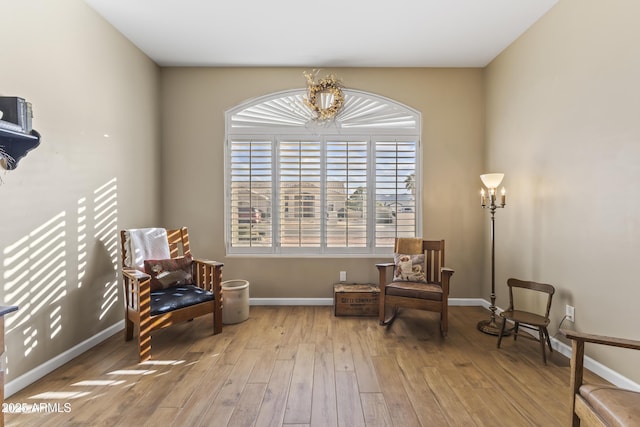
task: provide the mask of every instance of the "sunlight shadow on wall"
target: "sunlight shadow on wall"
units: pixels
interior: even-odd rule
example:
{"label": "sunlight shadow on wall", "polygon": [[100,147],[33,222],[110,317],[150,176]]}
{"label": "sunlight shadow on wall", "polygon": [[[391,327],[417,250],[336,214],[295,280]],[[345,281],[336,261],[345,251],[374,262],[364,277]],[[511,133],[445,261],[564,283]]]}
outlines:
{"label": "sunlight shadow on wall", "polygon": [[87,213],[86,198],[82,197],[78,202],[77,215],[77,243],[78,257],[77,255],[78,263],[78,278],[77,287],[81,288],[83,284],[83,278],[85,277],[88,260],[87,226]]}
{"label": "sunlight shadow on wall", "polygon": [[[17,305],[20,311],[6,318],[6,332],[12,343],[7,350],[7,365],[6,374],[10,374],[10,358],[14,360],[30,357],[37,363],[44,363],[49,356],[40,348],[52,348],[49,343],[62,338],[72,343],[75,338],[78,342],[106,326],[96,322],[109,316],[114,317],[119,302],[118,287],[117,180],[113,178],[95,190],[87,197],[79,198],[75,213],[73,210],[60,212],[34,229],[3,248],[2,263],[3,304]],[[92,317],[86,326],[77,323],[77,319]],[[65,329],[73,331],[80,336],[64,336]]]}
{"label": "sunlight shadow on wall", "polygon": [[102,293],[102,302],[98,317],[101,321],[108,314],[110,310],[118,302],[118,243],[117,220],[117,191],[116,178],[94,191],[94,236],[97,241],[101,242],[107,254],[111,264],[112,273],[110,279],[104,283]]}
{"label": "sunlight shadow on wall", "polygon": [[61,212],[31,232],[25,237],[4,248],[4,287],[5,303],[19,306],[20,309],[15,316],[7,317],[7,335],[22,327],[20,334],[23,338],[23,356],[29,356],[47,334],[45,328],[40,328],[37,320],[38,316],[46,316],[48,320],[46,327],[49,331],[49,337],[57,335],[61,327],[61,306],[54,305],[67,295],[66,264],[67,249],[66,244],[66,214]]}
{"label": "sunlight shadow on wall", "polygon": [[50,338],[54,338],[62,329],[61,320],[61,307],[59,306],[55,308],[49,315],[50,330]]}

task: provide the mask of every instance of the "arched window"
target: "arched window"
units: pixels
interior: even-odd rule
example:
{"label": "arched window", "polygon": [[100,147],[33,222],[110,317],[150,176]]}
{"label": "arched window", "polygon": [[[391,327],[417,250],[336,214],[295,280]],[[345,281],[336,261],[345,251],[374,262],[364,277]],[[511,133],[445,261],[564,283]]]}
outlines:
{"label": "arched window", "polygon": [[[303,88],[272,94],[246,102],[226,111],[225,198],[226,243],[228,254],[329,255],[363,255],[388,254],[396,237],[421,235],[420,204],[416,197],[420,194],[420,150],[421,120],[419,112],[389,99],[366,92],[344,89],[345,103],[333,120],[319,122],[305,103],[306,92]],[[323,106],[331,105],[331,95],[319,98]]]}

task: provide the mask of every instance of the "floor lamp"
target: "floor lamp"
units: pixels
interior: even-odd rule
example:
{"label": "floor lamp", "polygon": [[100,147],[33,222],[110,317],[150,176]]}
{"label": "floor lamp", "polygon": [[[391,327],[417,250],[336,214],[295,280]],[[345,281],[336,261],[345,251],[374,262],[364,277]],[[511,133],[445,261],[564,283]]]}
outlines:
{"label": "floor lamp", "polygon": [[[496,209],[506,207],[506,195],[504,187],[502,188],[499,205],[497,202],[497,189],[503,179],[504,174],[500,173],[491,173],[479,176],[487,190],[486,192],[484,188],[481,191],[481,204],[482,208],[489,209],[491,217],[491,292],[490,319],[481,321],[477,324],[477,328],[482,332],[496,336],[500,334],[501,326],[496,322],[495,289],[495,215]],[[502,335],[508,335],[509,331],[505,331]]]}

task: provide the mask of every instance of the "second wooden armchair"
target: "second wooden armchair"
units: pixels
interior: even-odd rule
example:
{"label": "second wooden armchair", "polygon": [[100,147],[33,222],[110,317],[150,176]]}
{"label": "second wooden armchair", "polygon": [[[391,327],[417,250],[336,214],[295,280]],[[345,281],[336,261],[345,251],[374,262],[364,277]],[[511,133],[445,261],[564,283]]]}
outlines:
{"label": "second wooden armchair", "polygon": [[[452,269],[444,267],[445,240],[432,241],[412,238],[397,238],[394,247],[395,259],[393,263],[375,264],[379,272],[379,285],[380,289],[379,304],[379,320],[381,325],[390,324],[395,318],[400,308],[416,309],[440,313],[440,332],[444,338],[448,332],[448,302],[450,279],[454,272]],[[393,278],[390,282],[388,272],[392,267],[394,271]],[[388,308],[391,312],[391,316],[387,317]]]}

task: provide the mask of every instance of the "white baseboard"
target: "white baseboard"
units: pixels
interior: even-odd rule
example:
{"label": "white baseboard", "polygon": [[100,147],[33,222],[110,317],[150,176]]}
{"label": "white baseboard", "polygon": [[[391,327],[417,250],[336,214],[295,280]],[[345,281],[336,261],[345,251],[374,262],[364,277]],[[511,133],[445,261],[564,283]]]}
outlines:
{"label": "white baseboard", "polygon": [[[61,366],[115,334],[124,329],[124,321],[120,321],[99,333],[15,379],[5,384],[5,397],[9,397]],[[584,361],[585,367],[592,372],[617,386],[640,392],[640,385],[595,360],[585,356]],[[333,298],[250,298],[250,305],[259,306],[289,306],[293,305],[308,306],[333,306]],[[449,306],[481,306],[488,309],[491,303],[481,298],[449,298]],[[572,348],[552,336],[551,340],[553,349],[570,358]],[[498,313],[503,309],[497,308]]]}
{"label": "white baseboard", "polygon": [[92,348],[113,335],[124,329],[124,320],[122,320],[64,352],[33,369],[13,380],[5,384],[5,397],[9,397],[19,391],[43,377],[76,357]]}
{"label": "white baseboard", "polygon": [[[255,306],[331,306],[334,302],[332,298],[250,298],[250,305]],[[478,298],[449,298],[449,306],[476,306],[485,305],[488,309],[488,303],[482,299]]]}
{"label": "white baseboard", "polygon": [[486,308],[490,307],[487,302],[486,307],[485,305],[486,301],[480,298],[449,298],[448,301],[449,306],[482,306]]}

